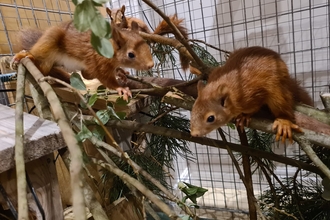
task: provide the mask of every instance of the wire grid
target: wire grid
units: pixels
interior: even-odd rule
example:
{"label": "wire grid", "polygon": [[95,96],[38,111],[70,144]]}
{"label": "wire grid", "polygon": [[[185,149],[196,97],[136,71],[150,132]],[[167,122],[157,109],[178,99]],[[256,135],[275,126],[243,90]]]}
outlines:
{"label": "wire grid", "polygon": [[[300,81],[313,98],[316,107],[322,107],[319,97],[319,92],[328,92],[328,86],[330,66],[330,36],[329,2],[325,0],[309,1],[277,0],[252,0],[248,1],[240,0],[214,0],[206,1],[158,0],[152,2],[168,15],[177,13],[180,18],[185,18],[185,24],[189,31],[189,38],[198,39],[225,50],[231,51],[241,47],[258,45],[270,48],[280,53],[289,68],[291,75]],[[174,178],[169,180],[176,189],[177,183],[182,180],[205,188],[209,190],[198,202],[204,210],[223,211],[228,211],[228,219],[241,218],[246,217],[247,207],[246,192],[227,152],[223,150],[192,143],[190,147],[196,157],[195,161],[188,161],[180,157],[175,163],[175,170],[171,172]],[[17,51],[13,39],[16,32],[21,27],[32,26],[44,29],[59,22],[72,18],[73,4],[68,0],[13,1],[3,0],[0,4],[0,55],[10,55]],[[118,8],[124,4],[126,5],[126,15],[140,18],[148,24],[153,30],[161,20],[159,16],[140,0],[111,1],[110,8]],[[180,79],[188,79],[191,74],[180,70],[179,64],[173,66],[169,63],[153,74]],[[303,154],[296,145],[282,146],[273,145],[274,151],[279,154],[287,156],[294,156]],[[256,173],[253,177],[255,194],[258,195],[267,188],[269,184]],[[282,177],[291,177],[297,169],[277,163],[276,174]],[[204,46],[218,61],[224,61],[224,55],[215,49]],[[225,128],[229,142],[238,142],[236,133],[229,129]],[[205,217],[220,218],[213,212],[204,211]],[[216,133],[212,132],[209,137],[221,139]],[[184,113],[190,118],[189,111]],[[180,196],[179,190],[174,191]]]}

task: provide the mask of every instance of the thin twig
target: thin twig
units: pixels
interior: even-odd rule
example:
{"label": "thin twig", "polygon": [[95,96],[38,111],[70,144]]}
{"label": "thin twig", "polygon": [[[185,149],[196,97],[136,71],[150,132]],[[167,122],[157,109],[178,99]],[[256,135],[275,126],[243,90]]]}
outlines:
{"label": "thin twig", "polygon": [[144,2],[152,8],[154,9],[154,11],[158,13],[169,25],[172,29],[175,36],[185,47],[193,58],[197,64],[199,66],[203,68],[201,69],[206,69],[208,68],[203,62],[192,49],[187,41],[178,29],[171,21],[169,17],[164,14],[160,9],[159,7],[158,7],[150,1],[148,0],[143,0],[143,2]]}
{"label": "thin twig", "polygon": [[306,154],[323,173],[326,177],[330,179],[330,171],[329,169],[317,155],[314,151],[311,146],[312,146],[311,142],[303,137],[301,134],[292,134],[294,135],[294,139],[299,145]]}
{"label": "thin twig", "polygon": [[53,81],[63,85],[70,89],[78,95],[80,99],[87,107],[91,113],[98,122],[101,127],[102,127],[106,134],[109,138],[111,140],[111,144],[120,151],[124,152],[122,150],[108,130],[103,124],[90,105],[86,102],[84,98],[78,90],[73,87],[69,84],[63,81],[53,77],[47,76],[46,76],[42,78],[41,77],[40,81],[45,80]]}
{"label": "thin twig", "polygon": [[155,88],[162,89],[162,87],[156,84],[145,81],[143,78],[135,76],[127,75],[126,77],[131,80],[136,81],[149,86],[150,87]]}
{"label": "thin twig", "polygon": [[251,188],[249,187],[247,182],[234,155],[232,151],[229,146],[225,136],[220,127],[218,130],[218,131],[222,139],[225,143],[226,144],[226,148],[231,158],[233,163],[237,170],[240,177],[240,179],[242,179],[243,184],[244,184],[247,191],[247,193],[249,196],[254,202],[256,210],[259,214],[259,215],[263,220],[267,220],[266,219],[261,210],[253,193],[251,190]]}
{"label": "thin twig", "polygon": [[147,188],[137,180],[130,176],[129,175],[118,168],[114,166],[109,163],[105,163],[104,161],[95,159],[96,158],[92,158],[92,161],[96,164],[97,164],[115,174],[125,182],[135,187],[143,194],[152,202],[156,205],[166,214],[171,218],[179,220],[180,218],[161,200],[153,193]]}
{"label": "thin twig", "polygon": [[195,42],[203,43],[204,44],[209,47],[224,53],[226,53],[226,55],[232,54],[230,53],[232,52],[225,50],[224,50],[214,46],[214,45],[209,44],[202,40],[194,39],[188,39],[188,41]]}
{"label": "thin twig", "polygon": [[26,186],[27,186],[25,170],[24,149],[24,131],[23,116],[25,85],[25,73],[26,69],[21,63],[18,67],[17,85],[16,94],[15,122],[15,161],[16,167],[17,189],[18,211],[18,219],[23,220],[28,220],[28,210],[27,193]]}
{"label": "thin twig", "polygon": [[[144,170],[137,164],[129,158],[128,157],[127,161],[129,165],[133,167],[133,169],[142,175],[161,190],[170,200],[181,204],[180,208],[193,218],[195,217],[195,216],[188,207],[184,204],[174,195],[165,187],[157,180]],[[99,140],[95,137],[94,136],[90,138],[90,141],[97,146],[101,147],[107,150],[121,158],[123,157],[122,153],[118,151],[113,147],[108,144],[103,142]]]}
{"label": "thin twig", "polygon": [[[61,103],[58,98],[51,86],[47,82],[44,81],[40,82],[40,86],[48,100],[52,108],[55,120],[58,124],[62,132],[63,137],[70,151],[71,155],[71,164],[70,168],[71,180],[71,184],[73,203],[73,210],[75,219],[82,220],[86,219],[85,206],[83,191],[82,172],[82,163],[83,165],[82,157],[82,153],[74,133],[71,128],[70,124],[61,106]],[[37,81],[45,76],[42,74],[29,58],[23,58],[21,61]]]}
{"label": "thin twig", "polygon": [[293,218],[293,219],[298,220],[300,220],[298,218],[293,215],[286,212],[282,210],[275,208],[277,207],[270,206],[270,205],[265,203],[261,201],[259,201],[260,203],[270,208],[275,210],[276,211],[286,215]]}

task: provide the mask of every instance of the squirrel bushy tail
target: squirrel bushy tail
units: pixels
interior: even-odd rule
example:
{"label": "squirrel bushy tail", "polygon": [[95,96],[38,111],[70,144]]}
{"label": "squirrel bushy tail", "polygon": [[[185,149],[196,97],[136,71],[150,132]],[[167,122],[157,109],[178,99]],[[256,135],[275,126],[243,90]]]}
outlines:
{"label": "squirrel bushy tail", "polygon": [[19,31],[17,39],[17,43],[19,48],[19,50],[30,50],[34,44],[38,41],[43,34],[43,31],[33,28],[27,28]]}
{"label": "squirrel bushy tail", "polygon": [[[182,24],[184,20],[183,18],[178,19],[177,14],[175,14],[169,17],[171,21],[177,28],[185,39],[188,39],[188,35],[187,28]],[[173,33],[173,31],[171,27],[169,26],[165,20],[162,20],[161,22],[156,28],[154,32],[154,34],[163,35],[171,33]],[[182,68],[184,70],[188,69],[189,67],[190,60],[185,56],[180,53],[179,52],[179,56]]]}

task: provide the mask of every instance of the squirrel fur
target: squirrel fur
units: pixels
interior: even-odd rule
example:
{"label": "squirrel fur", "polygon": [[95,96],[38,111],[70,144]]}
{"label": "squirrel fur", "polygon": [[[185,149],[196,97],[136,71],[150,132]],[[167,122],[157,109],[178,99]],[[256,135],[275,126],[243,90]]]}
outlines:
{"label": "squirrel fur", "polygon": [[[121,28],[126,28],[131,29],[131,26],[132,22],[136,22],[138,25],[141,32],[151,33],[151,32],[147,25],[140,19],[133,17],[129,17],[125,16],[125,6],[124,4],[121,8],[117,9],[112,9],[106,8],[107,14],[108,14],[110,18],[112,23]],[[179,19],[176,14],[169,16],[170,21],[177,27],[177,28],[185,39],[188,39],[188,32],[186,27],[182,24],[184,20],[183,18]],[[169,26],[165,20],[162,20],[156,28],[153,34],[162,35],[169,34],[173,33],[173,29]],[[193,68],[189,65],[190,61],[187,57],[181,54],[179,54],[180,61],[182,69],[185,70],[189,68],[192,70],[195,70],[194,68]],[[193,71],[195,73],[197,70]]]}
{"label": "squirrel fur", "polygon": [[292,136],[291,129],[302,132],[300,128],[294,123],[294,105],[299,102],[313,106],[312,100],[308,94],[294,79],[290,77],[287,66],[278,53],[269,49],[257,46],[238,49],[231,54],[224,65],[216,68],[211,72],[206,85],[201,81],[198,82],[198,96],[193,106],[191,114],[191,136],[202,136],[236,119],[236,124],[242,128],[248,123],[251,116],[259,111],[264,106],[266,105],[275,118],[273,125],[273,130],[277,129],[276,140],[282,136],[283,143],[287,137],[292,141]]}
{"label": "squirrel fur", "polygon": [[114,49],[114,54],[112,58],[107,58],[97,53],[90,43],[91,39],[91,31],[80,32],[75,28],[72,21],[48,28],[45,32],[28,29],[22,30],[18,38],[18,42],[23,50],[15,55],[12,62],[18,62],[25,57],[30,57],[41,72],[45,75],[50,75],[68,82],[70,81],[70,76],[66,71],[71,71],[80,70],[84,78],[89,79],[97,78],[102,84],[108,88],[117,90],[120,95],[124,95],[125,100],[131,94],[128,88],[121,88],[116,79],[117,68],[122,67],[133,68],[139,70],[147,70],[153,67],[154,63],[149,46],[138,33],[138,25],[133,22],[131,30],[122,29],[112,26],[112,37],[110,41]]}

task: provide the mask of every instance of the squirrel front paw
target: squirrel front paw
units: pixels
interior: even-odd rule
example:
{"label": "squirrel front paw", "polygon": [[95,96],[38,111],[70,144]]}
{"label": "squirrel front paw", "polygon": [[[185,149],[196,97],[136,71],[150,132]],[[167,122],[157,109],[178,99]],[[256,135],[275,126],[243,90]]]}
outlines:
{"label": "squirrel front paw", "polygon": [[289,120],[285,119],[276,118],[273,124],[272,129],[275,131],[277,129],[276,137],[276,141],[279,141],[281,135],[283,144],[288,137],[291,144],[293,142],[292,137],[292,129],[298,132],[303,132],[299,127],[299,126],[293,123]]}
{"label": "squirrel front paw", "polygon": [[132,95],[132,94],[128,87],[118,87],[116,90],[120,96],[122,96],[125,101],[128,101],[128,98],[133,96]]}
{"label": "squirrel front paw", "polygon": [[247,115],[242,113],[241,115],[240,113],[240,115],[236,117],[235,122],[236,127],[237,127],[238,129],[239,127],[242,132],[244,128],[244,126],[248,126],[250,121],[251,120],[250,115]]}
{"label": "squirrel front paw", "polygon": [[25,50],[23,50],[21,51],[14,56],[10,63],[10,68],[14,70],[17,69],[17,64],[20,63],[21,59],[25,58],[26,57],[27,57],[33,61],[34,61],[34,58],[32,54]]}

